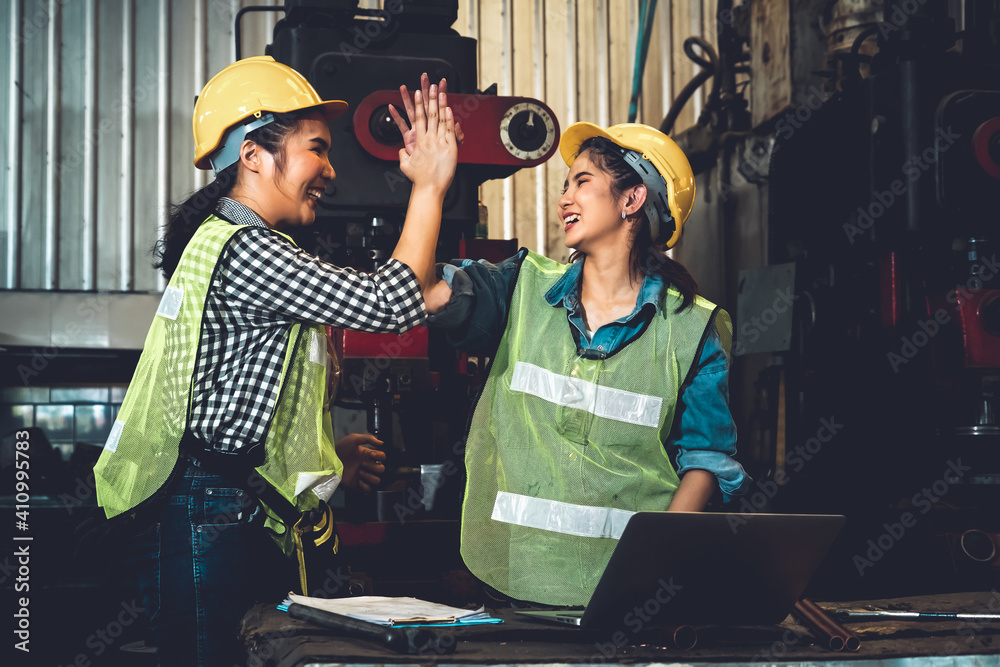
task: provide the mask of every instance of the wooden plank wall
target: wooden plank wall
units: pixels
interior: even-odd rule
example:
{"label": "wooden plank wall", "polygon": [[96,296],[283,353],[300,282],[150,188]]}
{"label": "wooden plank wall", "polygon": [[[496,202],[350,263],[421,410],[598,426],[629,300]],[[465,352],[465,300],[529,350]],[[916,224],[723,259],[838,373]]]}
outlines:
{"label": "wooden plank wall", "polygon": [[[640,0],[460,0],[456,30],[479,41],[479,82],[481,89],[497,82],[499,94],[536,97],[553,108],[562,129],[581,119],[606,126],[627,121],[639,21]],[[521,171],[506,179],[486,182],[481,189],[481,199],[488,209],[490,238],[517,238],[520,244],[559,260],[569,257],[555,210],[567,169],[557,153],[547,164]],[[674,0],[659,0],[643,78],[643,92],[636,120],[658,127],[672,100],[699,69],[683,54],[683,40],[696,33],[715,45],[715,11],[717,0],[702,0],[702,5]],[[685,108],[674,127],[681,130],[694,124],[703,99],[700,90]]]}

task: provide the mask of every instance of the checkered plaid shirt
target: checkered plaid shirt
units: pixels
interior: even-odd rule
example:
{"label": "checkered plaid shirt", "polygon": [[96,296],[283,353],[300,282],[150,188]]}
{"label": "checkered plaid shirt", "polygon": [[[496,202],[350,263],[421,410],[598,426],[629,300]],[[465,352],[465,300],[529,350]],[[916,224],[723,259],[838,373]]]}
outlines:
{"label": "checkered plaid shirt", "polygon": [[242,448],[264,442],[277,401],[278,385],[291,325],[297,321],[375,332],[403,332],[424,321],[425,314],[421,293],[414,273],[405,265],[391,259],[372,274],[330,265],[307,253],[271,231],[255,212],[230,198],[222,198],[216,214],[234,224],[249,225],[231,238],[221,255],[206,300],[192,387],[191,432],[218,452],[234,453]]}

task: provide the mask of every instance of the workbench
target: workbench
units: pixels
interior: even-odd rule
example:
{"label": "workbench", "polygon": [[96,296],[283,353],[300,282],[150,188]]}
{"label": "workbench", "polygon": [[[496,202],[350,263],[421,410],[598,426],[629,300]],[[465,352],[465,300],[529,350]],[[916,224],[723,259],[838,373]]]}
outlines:
{"label": "workbench", "polygon": [[[359,665],[424,664],[472,665],[600,663],[645,664],[661,663],[764,664],[776,662],[835,663],[848,660],[856,667],[892,659],[949,655],[941,664],[974,662],[979,665],[1000,664],[1000,622],[879,620],[843,624],[861,639],[860,650],[835,652],[818,645],[810,631],[790,616],[779,625],[734,627],[698,627],[698,644],[690,649],[673,648],[663,630],[646,630],[623,641],[621,632],[614,643],[614,630],[586,630],[524,619],[509,608],[489,610],[505,623],[463,628],[454,633],[455,647],[453,654],[409,655],[395,653],[372,642],[350,638],[292,619],[272,605],[257,605],[243,619],[241,634],[249,655],[248,664],[289,667],[355,664]],[[1000,607],[1000,592],[972,592],[889,599],[818,603],[826,609],[872,605],[891,610],[995,613]]]}

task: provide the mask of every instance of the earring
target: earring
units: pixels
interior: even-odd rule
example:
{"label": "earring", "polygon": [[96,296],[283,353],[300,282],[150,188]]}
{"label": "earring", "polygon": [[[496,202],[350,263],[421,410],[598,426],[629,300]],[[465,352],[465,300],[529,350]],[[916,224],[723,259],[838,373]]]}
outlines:
{"label": "earring", "polygon": [[627,212],[623,211],[622,210],[621,217],[623,220],[626,219],[627,214],[625,213]]}

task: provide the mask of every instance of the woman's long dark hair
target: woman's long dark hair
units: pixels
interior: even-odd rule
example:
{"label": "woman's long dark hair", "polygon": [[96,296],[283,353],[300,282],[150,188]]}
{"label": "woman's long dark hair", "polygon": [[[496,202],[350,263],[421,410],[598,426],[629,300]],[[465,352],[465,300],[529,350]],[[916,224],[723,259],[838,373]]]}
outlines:
{"label": "woman's long dark hair", "polygon": [[[634,230],[629,260],[631,276],[657,274],[662,277],[666,285],[675,287],[682,296],[682,302],[675,312],[679,312],[691,305],[698,292],[698,284],[685,267],[668,256],[654,244],[651,237],[649,221],[644,211],[639,210],[640,223]],[[603,137],[593,137],[582,142],[578,155],[586,153],[595,165],[611,177],[611,192],[614,198],[619,198],[630,188],[643,183],[641,177],[625,160],[616,146]],[[571,262],[581,259],[584,254],[574,250],[570,258]]]}
{"label": "woman's long dark hair", "polygon": [[[168,222],[162,238],[153,247],[154,262],[153,267],[161,270],[168,281],[176,269],[185,248],[199,227],[216,209],[221,199],[229,194],[237,183],[238,161],[217,173],[215,180],[194,193],[180,204],[171,206]],[[298,126],[298,120],[305,115],[305,111],[274,114],[274,121],[248,133],[245,138],[253,141],[274,157],[278,175],[283,173],[285,165],[285,140]]]}

